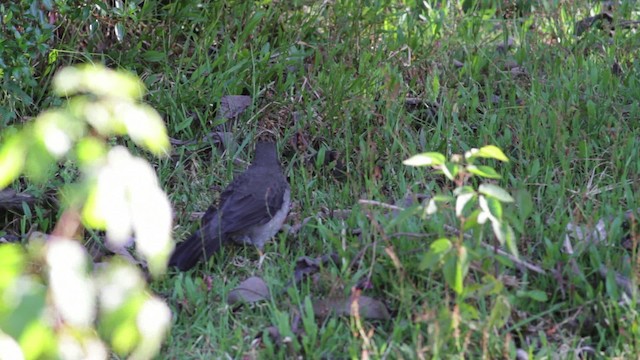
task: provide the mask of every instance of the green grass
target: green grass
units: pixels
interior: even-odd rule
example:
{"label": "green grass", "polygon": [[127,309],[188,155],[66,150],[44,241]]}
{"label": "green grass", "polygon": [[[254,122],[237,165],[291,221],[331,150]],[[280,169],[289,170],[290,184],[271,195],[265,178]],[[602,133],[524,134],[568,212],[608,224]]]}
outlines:
{"label": "green grass", "polygon": [[[638,38],[632,31],[618,30],[611,39],[606,32],[592,31],[581,38],[573,37],[573,22],[600,11],[579,2],[565,2],[562,8],[540,5],[520,18],[508,18],[483,10],[465,14],[453,4],[426,9],[421,2],[402,5],[393,1],[293,1],[253,2],[181,1],[163,5],[151,0],[130,15],[117,17],[127,30],[123,44],[113,41],[101,52],[95,38],[79,48],[82,32],[70,32],[57,47],[60,65],[88,58],[134,71],[146,82],[150,93],[147,101],[164,115],[171,137],[185,140],[200,139],[218,125],[233,134],[235,143],[248,145],[220,155],[209,141],[174,147],[173,158],[156,163],[158,174],[175,208],[175,239],[184,239],[195,225],[190,212],[203,211],[218,194],[211,187],[224,187],[241,167],[233,159],[250,160],[251,139],[266,122],[277,130],[282,160],[291,184],[294,201],[290,225],[324,210],[352,210],[346,220],[330,216],[312,220],[293,236],[281,235],[265,247],[268,257],[261,269],[257,268],[257,252],[251,248],[228,248],[199,270],[168,277],[152,285],[174,309],[175,323],[159,358],[358,358],[366,350],[375,358],[446,357],[466,353],[468,358],[514,358],[516,348],[522,348],[534,358],[576,356],[579,348],[590,347],[601,357],[629,357],[640,351],[637,306],[621,303],[622,291],[597,273],[601,264],[633,280],[638,270],[635,253],[622,248],[624,211],[639,208],[639,127]],[[498,183],[512,193],[531,194],[535,210],[528,218],[518,218],[518,205],[509,207],[507,217],[515,221],[521,258],[542,267],[548,275],[522,271],[499,256],[474,247],[479,254],[465,285],[480,283],[482,277],[493,276],[505,287],[493,294],[471,296],[461,306],[460,339],[450,328],[456,299],[439,272],[419,271],[421,255],[435,238],[452,235],[442,224],[457,225],[451,218],[437,217],[426,221],[414,216],[391,226],[388,210],[357,205],[360,198],[395,204],[409,193],[430,195],[453,188],[441,176],[402,165],[402,160],[421,151],[440,151],[448,156],[488,144],[500,146],[512,161],[497,168],[504,178]],[[391,321],[364,321],[365,332],[372,330],[371,339],[363,339],[353,318],[313,319],[311,299],[349,295],[356,284],[371,275],[365,294],[384,302],[392,314]],[[273,300],[235,310],[226,305],[226,295],[241,281],[256,273],[270,285]],[[589,245],[573,239],[574,256],[562,251],[566,224],[595,225],[600,218],[609,217],[606,242]],[[323,269],[317,277],[288,288],[298,256],[313,257],[337,251],[342,263]],[[222,95],[250,95],[254,103],[237,119],[219,125],[215,115]],[[505,295],[512,306],[505,327],[487,328],[496,293]],[[343,177],[312,157],[319,151],[336,151],[345,169]],[[284,341],[278,345],[265,336],[261,343],[253,340],[274,325]],[[636,19],[637,6],[626,4],[616,11],[622,19]],[[425,238],[385,236],[370,219],[380,222],[386,233],[421,233]],[[548,299],[536,302],[522,293],[539,289]],[[403,268],[397,268],[384,249],[391,245]],[[497,48],[510,36],[514,46],[505,52]],[[622,68],[622,76],[611,72],[615,62]],[[417,106],[407,105],[406,98],[421,99]],[[484,242],[494,243],[487,229]]]}

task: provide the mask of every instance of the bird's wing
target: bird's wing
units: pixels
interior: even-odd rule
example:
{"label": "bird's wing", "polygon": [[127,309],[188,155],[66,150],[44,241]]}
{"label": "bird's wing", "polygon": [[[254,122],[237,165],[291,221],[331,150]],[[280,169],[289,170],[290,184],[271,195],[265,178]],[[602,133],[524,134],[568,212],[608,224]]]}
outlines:
{"label": "bird's wing", "polygon": [[242,191],[235,190],[225,196],[225,200],[219,209],[221,218],[221,227],[223,232],[228,234],[247,229],[256,225],[261,225],[265,224],[281,209],[286,189],[286,183],[284,186],[277,181],[271,181],[270,185],[263,188],[262,192],[255,188]]}

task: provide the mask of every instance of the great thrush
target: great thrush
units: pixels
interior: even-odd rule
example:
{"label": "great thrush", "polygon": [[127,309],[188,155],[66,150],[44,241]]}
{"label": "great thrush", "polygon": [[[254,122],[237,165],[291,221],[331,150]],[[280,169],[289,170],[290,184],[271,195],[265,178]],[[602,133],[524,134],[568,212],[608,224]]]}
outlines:
{"label": "great thrush", "polygon": [[289,210],[290,202],[290,187],[283,173],[279,162],[275,142],[257,142],[254,160],[247,170],[235,178],[220,195],[218,208],[212,205],[205,213],[201,221],[201,226],[186,240],[177,245],[169,261],[169,266],[175,267],[182,271],[186,271],[192,268],[201,260],[205,261],[221,248],[223,244],[230,242],[252,244],[257,247],[262,259],[262,250],[266,241],[273,237],[281,228]]}

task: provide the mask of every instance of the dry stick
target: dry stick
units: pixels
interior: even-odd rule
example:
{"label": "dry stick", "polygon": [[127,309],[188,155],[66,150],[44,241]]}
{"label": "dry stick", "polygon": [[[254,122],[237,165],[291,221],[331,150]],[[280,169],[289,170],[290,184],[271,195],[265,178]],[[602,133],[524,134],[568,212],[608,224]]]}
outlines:
{"label": "dry stick", "polygon": [[285,231],[289,235],[295,235],[310,221],[314,219],[323,218],[327,216],[344,220],[351,214],[351,210],[337,209],[339,210],[323,210],[316,213],[315,215],[304,218],[300,223],[291,226]]}
{"label": "dry stick", "polygon": [[[494,251],[499,254],[506,257],[518,265],[530,270],[536,273],[543,275],[547,274],[545,270],[538,266],[523,260],[519,259],[503,250],[494,246],[487,244],[483,242],[480,242],[480,245],[489,250]],[[453,232],[457,235],[459,234],[459,230],[451,226],[445,224],[444,227],[447,230]],[[466,233],[462,235],[468,239],[472,237]]]}
{"label": "dry stick", "polygon": [[[605,281],[610,271],[614,276],[616,284],[621,287],[628,296],[632,297],[633,293],[633,285],[632,281],[615,271],[608,269],[605,265],[601,265],[598,270],[598,273],[605,279]],[[574,252],[569,233],[567,233],[563,243],[563,247],[566,253],[572,256],[569,260],[571,268],[575,275],[584,276],[577,263],[574,257],[573,258]],[[578,234],[578,240],[588,241],[592,243],[597,243],[604,240],[598,236],[597,239],[593,239],[593,236],[588,235],[584,235],[584,233],[577,233],[574,229],[574,234]],[[600,219],[598,223],[602,222],[604,220]]]}
{"label": "dry stick", "polygon": [[380,202],[372,200],[363,199],[359,199],[358,203],[364,205],[372,205],[389,209],[394,210],[401,211],[406,210],[402,207],[401,207],[394,205]]}

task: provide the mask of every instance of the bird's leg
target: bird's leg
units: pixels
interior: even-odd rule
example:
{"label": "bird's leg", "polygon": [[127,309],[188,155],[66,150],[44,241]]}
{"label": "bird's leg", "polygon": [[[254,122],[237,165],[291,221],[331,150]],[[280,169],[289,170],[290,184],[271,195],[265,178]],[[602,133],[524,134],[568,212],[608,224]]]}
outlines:
{"label": "bird's leg", "polygon": [[261,270],[261,267],[264,260],[266,256],[262,249],[258,248],[257,249],[259,256],[258,269]]}

